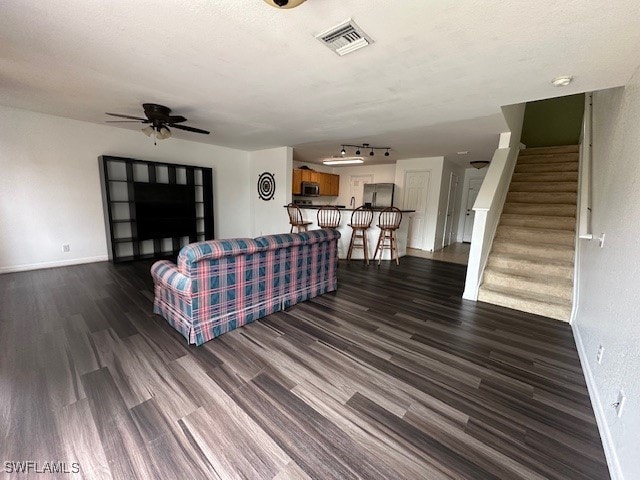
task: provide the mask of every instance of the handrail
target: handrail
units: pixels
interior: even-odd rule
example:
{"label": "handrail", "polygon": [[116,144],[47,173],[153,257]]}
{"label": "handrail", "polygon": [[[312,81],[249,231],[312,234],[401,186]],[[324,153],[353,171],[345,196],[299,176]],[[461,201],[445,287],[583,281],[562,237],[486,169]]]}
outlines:
{"label": "handrail", "polygon": [[585,97],[585,105],[581,138],[579,166],[578,215],[578,235],[580,239],[592,240],[593,236],[591,225],[591,198],[592,176],[592,114],[593,94],[587,94]]}

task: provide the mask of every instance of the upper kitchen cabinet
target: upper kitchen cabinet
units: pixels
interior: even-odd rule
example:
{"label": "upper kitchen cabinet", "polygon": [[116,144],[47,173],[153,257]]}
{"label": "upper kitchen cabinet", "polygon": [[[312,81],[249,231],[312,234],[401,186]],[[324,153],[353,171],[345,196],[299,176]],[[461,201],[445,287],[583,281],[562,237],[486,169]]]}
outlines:
{"label": "upper kitchen cabinet", "polygon": [[301,185],[305,182],[317,183],[319,186],[319,192],[320,196],[339,196],[339,175],[319,172],[307,169],[294,169],[292,177],[292,195],[302,195],[302,190]]}
{"label": "upper kitchen cabinet", "polygon": [[339,175],[331,174],[329,174],[330,180],[329,195],[332,196],[338,196],[339,194]]}
{"label": "upper kitchen cabinet", "polygon": [[302,175],[303,170],[298,169],[294,169],[293,171],[292,182],[292,194],[295,195],[300,195],[301,193]]}

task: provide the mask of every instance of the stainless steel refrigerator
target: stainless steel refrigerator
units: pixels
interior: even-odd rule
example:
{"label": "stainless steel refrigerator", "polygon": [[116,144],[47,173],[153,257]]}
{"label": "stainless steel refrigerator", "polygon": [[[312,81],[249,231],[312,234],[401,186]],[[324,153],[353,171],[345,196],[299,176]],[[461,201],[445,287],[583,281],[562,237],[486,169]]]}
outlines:
{"label": "stainless steel refrigerator", "polygon": [[363,202],[365,206],[371,205],[369,206],[376,208],[384,208],[393,206],[393,200],[395,183],[378,183],[376,184],[364,184],[363,195]]}

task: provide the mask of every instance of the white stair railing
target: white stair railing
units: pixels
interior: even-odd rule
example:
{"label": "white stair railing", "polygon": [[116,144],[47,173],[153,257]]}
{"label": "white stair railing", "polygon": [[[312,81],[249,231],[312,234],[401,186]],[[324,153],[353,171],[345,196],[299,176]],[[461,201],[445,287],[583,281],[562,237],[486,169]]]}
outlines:
{"label": "white stair railing", "polygon": [[463,298],[473,300],[477,300],[480,283],[502,211],[520,149],[519,147],[507,147],[505,148],[498,148],[495,152],[473,208],[475,214],[466,280]]}

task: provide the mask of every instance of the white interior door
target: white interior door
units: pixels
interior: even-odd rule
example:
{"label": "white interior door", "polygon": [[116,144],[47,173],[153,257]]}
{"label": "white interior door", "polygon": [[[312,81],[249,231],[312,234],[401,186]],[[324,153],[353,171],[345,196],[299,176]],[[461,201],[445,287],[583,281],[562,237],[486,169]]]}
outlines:
{"label": "white interior door", "polygon": [[455,216],[455,207],[457,194],[457,190],[459,178],[453,171],[450,175],[446,213],[445,220],[445,224],[443,238],[443,248],[451,244],[451,240],[455,233],[453,229]]}
{"label": "white interior door", "polygon": [[373,175],[351,175],[350,178],[350,196],[355,198],[355,203],[354,208],[357,208],[363,204],[363,188],[364,184],[373,183]]}
{"label": "white interior door", "polygon": [[431,171],[427,170],[425,171],[408,171],[405,173],[403,207],[408,210],[415,210],[415,213],[409,214],[408,238],[407,247],[410,248],[422,249],[425,235],[425,223]]}
{"label": "white interior door", "polygon": [[463,235],[463,242],[471,242],[475,213],[473,210],[473,206],[476,200],[483,179],[472,179],[469,183],[469,188],[468,192]]}

